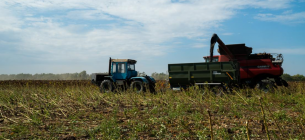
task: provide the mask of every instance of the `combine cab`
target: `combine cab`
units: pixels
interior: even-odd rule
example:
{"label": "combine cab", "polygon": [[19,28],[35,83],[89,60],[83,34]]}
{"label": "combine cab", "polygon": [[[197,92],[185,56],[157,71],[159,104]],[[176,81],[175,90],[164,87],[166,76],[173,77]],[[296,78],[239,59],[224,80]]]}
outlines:
{"label": "combine cab", "polygon": [[138,74],[136,70],[135,69],[136,60],[128,59],[111,59],[110,57],[109,62],[109,66],[108,73],[93,73],[92,76],[92,83],[95,84],[100,87],[100,90],[102,93],[107,92],[111,92],[115,90],[116,89],[125,90],[129,88],[138,92],[144,92],[148,89],[151,93],[155,91],[155,83],[156,83],[155,79],[149,76],[139,77],[136,75]]}

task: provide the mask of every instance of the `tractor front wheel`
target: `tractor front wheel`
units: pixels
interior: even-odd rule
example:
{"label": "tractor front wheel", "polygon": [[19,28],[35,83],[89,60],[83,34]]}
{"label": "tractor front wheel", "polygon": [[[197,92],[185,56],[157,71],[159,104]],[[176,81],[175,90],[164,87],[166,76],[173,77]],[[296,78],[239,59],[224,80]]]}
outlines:
{"label": "tractor front wheel", "polygon": [[107,93],[112,92],[114,87],[112,82],[109,80],[105,80],[101,83],[100,88],[100,92],[103,93]]}
{"label": "tractor front wheel", "polygon": [[145,92],[145,88],[143,82],[141,81],[134,81],[130,84],[132,85],[130,86],[132,91],[134,91],[138,93]]}

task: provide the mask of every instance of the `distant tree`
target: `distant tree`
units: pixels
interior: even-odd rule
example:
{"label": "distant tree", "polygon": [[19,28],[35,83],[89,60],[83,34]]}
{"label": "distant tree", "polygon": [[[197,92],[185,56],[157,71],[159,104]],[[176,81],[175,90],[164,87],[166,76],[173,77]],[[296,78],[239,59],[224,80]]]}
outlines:
{"label": "distant tree", "polygon": [[6,74],[1,74],[0,76],[0,80],[9,80],[10,78],[10,76]]}
{"label": "distant tree", "polygon": [[27,80],[31,80],[32,79],[32,75],[30,74],[24,74],[23,73],[15,75],[14,79]]}
{"label": "distant tree", "polygon": [[87,79],[87,75],[86,71],[83,71],[79,73],[78,76],[80,80],[84,80]]}
{"label": "distant tree", "polygon": [[160,73],[154,72],[153,74],[152,72],[152,77],[156,79],[157,80],[164,80],[168,79],[168,74],[162,73],[164,72]]}
{"label": "distant tree", "polygon": [[305,77],[302,75],[299,74],[292,76],[293,81],[305,81]]}
{"label": "distant tree", "polygon": [[293,81],[292,77],[290,77],[292,76],[286,73],[285,73],[281,76],[284,80],[289,81]]}
{"label": "distant tree", "polygon": [[144,72],[142,72],[142,73],[138,71],[138,75],[136,76],[145,76],[148,75]]}
{"label": "distant tree", "polygon": [[90,75],[85,72],[87,71],[83,71],[79,73],[71,73],[57,74],[49,73],[33,74],[35,75],[30,74],[26,74],[22,73],[18,74],[9,74],[11,75],[5,74],[1,74],[0,76],[0,80],[83,80],[90,79]]}

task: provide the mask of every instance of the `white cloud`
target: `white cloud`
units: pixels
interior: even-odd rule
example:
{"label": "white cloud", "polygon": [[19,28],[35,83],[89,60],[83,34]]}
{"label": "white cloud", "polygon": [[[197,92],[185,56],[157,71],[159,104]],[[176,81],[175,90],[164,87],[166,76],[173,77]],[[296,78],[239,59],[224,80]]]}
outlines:
{"label": "white cloud", "polygon": [[291,6],[290,3],[291,2],[293,1],[289,0],[256,0],[252,1],[253,0],[249,1],[250,5],[255,7],[258,8],[274,9],[278,9],[287,8]]}
{"label": "white cloud", "polygon": [[0,2],[0,31],[17,31],[22,24],[23,22],[18,19],[12,10],[8,7],[2,2]]}
{"label": "white cloud", "polygon": [[279,15],[269,14],[271,13],[265,14],[259,14],[254,18],[260,19],[258,20],[269,21],[275,22],[288,23],[304,23],[305,21],[305,12],[293,13],[291,12],[293,11],[285,11],[283,14]]}
{"label": "white cloud", "polygon": [[[28,51],[34,51],[32,50],[43,52],[47,54],[47,57],[41,56],[48,60],[89,60],[93,58],[97,58],[101,56],[113,56],[120,55],[126,53],[130,55],[146,56],[144,55],[156,56],[164,54],[159,45],[147,45],[151,42],[146,42],[147,38],[145,36],[141,36],[130,34],[122,29],[114,29],[110,31],[109,30],[97,29],[85,33],[77,34],[72,32],[53,23],[47,23],[41,24],[41,23],[35,27],[26,29],[23,34],[32,34],[24,37],[24,41],[19,45],[23,47],[22,49]],[[39,26],[40,30],[34,30]]]}
{"label": "white cloud", "polygon": [[229,36],[235,34],[233,33],[221,33],[221,35]]}
{"label": "white cloud", "polygon": [[[2,0],[0,3],[0,35],[4,34],[18,41],[12,42],[4,38],[0,39],[0,43],[12,46],[17,50],[25,54],[34,54],[33,59],[40,59],[52,61],[61,61],[65,60],[70,61],[80,60],[84,61],[96,59],[103,57],[114,56],[124,58],[150,58],[164,55],[177,44],[175,38],[185,38],[195,41],[195,45],[191,46],[197,48],[205,47],[202,43],[207,40],[201,37],[210,37],[210,30],[214,28],[218,28],[224,20],[227,20],[235,16],[239,9],[251,7],[259,8],[278,9],[289,7],[290,0],[282,0],[278,1],[270,0],[234,0],[215,0],[211,1],[205,0],[183,0],[172,3],[171,0],[98,0],[42,0]],[[230,36],[233,33],[223,33]],[[0,46],[3,48],[8,46]]]}
{"label": "white cloud", "polygon": [[66,17],[71,19],[86,20],[113,20],[115,19],[108,15],[107,15],[104,13],[100,11],[96,10],[75,10],[68,12],[66,16]]}
{"label": "white cloud", "polygon": [[199,44],[195,44],[191,46],[194,48],[203,48],[208,46],[209,45]]}

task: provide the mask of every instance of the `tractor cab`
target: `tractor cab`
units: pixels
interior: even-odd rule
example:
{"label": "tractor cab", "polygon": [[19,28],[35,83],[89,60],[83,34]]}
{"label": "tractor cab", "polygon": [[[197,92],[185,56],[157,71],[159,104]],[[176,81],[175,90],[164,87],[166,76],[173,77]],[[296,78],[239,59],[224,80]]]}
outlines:
{"label": "tractor cab", "polygon": [[137,75],[137,71],[135,69],[135,65],[137,61],[136,60],[128,59],[111,59],[111,71],[112,79],[115,80],[130,79],[132,77],[136,77]]}

